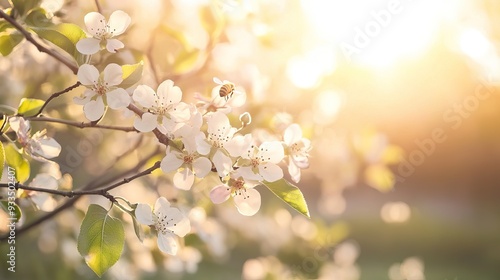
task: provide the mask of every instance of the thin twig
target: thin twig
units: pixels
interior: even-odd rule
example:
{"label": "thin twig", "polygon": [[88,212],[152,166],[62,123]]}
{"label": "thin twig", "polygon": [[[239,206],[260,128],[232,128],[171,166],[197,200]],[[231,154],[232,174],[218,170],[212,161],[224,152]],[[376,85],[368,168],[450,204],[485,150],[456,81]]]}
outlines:
{"label": "thin twig", "polygon": [[56,98],[63,94],[68,92],[76,88],[82,84],[80,82],[76,82],[76,83],[72,85],[61,91],[55,93],[50,96],[45,102],[40,109],[35,115],[36,116],[40,115],[44,109],[52,99]]}
{"label": "thin twig", "polygon": [[59,53],[52,49],[47,48],[38,42],[33,38],[32,34],[25,29],[13,18],[0,9],[0,17],[3,18],[18,30],[26,39],[28,41],[34,45],[38,50],[38,51],[43,52],[51,56],[62,63],[70,69],[71,69],[74,74],[76,74],[78,70],[78,66],[70,61],[65,57]]}
{"label": "thin twig", "polygon": [[105,125],[95,124],[92,122],[82,122],[72,121],[54,118],[46,117],[29,117],[28,120],[36,122],[44,122],[59,123],[83,129],[84,128],[97,128],[104,129],[121,131],[128,132],[138,132],[134,127],[116,126]]}
{"label": "thin twig", "polygon": [[[71,207],[83,196],[79,195],[72,198],[54,210],[40,217],[28,224],[20,228],[16,228],[16,236],[19,236],[42,223],[53,218],[65,210]],[[81,189],[81,191],[88,190],[97,189],[112,182],[133,172],[137,172],[137,170],[149,160],[154,154],[151,154],[144,159],[139,162],[135,167],[130,170],[125,171],[101,183],[97,184],[96,185],[95,181],[88,184]],[[152,167],[148,169],[142,172],[130,177],[123,180],[120,185],[124,184],[138,178],[140,173],[143,176],[150,174],[154,169],[150,170]],[[0,242],[8,239],[9,235],[0,236]],[[117,187],[120,182],[113,187]],[[149,170],[149,173],[144,173]],[[157,165],[155,164],[153,167]]]}
{"label": "thin twig", "polygon": [[98,12],[102,14],[102,8],[98,0],[95,0],[95,4]]}
{"label": "thin twig", "polygon": [[[100,195],[105,197],[109,199],[113,202],[115,201],[113,196],[108,193],[111,190],[129,182],[135,179],[149,174],[160,167],[160,161],[157,161],[153,166],[141,172],[129,177],[124,178],[123,180],[109,186],[103,188],[90,190],[83,190],[65,191],[49,189],[29,186],[18,183],[14,184],[16,189],[20,189],[48,193],[62,196],[72,198],[76,196],[89,195]],[[8,188],[10,184],[6,183],[0,183],[0,188]]]}

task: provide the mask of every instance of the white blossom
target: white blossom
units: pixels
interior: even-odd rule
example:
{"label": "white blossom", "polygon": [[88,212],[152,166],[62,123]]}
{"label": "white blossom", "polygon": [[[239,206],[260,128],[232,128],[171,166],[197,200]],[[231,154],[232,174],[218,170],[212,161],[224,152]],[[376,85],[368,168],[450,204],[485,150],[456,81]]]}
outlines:
{"label": "white blossom", "polygon": [[243,215],[247,216],[251,216],[257,213],[260,208],[261,204],[261,198],[260,193],[253,188],[257,185],[249,181],[245,181],[243,178],[239,177],[240,178],[231,178],[227,184],[223,184],[215,187],[211,190],[210,195],[211,201],[216,204],[222,203],[226,201],[231,197],[233,197],[233,201],[239,212]]}
{"label": "white blossom", "polygon": [[236,130],[236,129],[231,126],[228,118],[223,112],[215,112],[214,114],[210,115],[206,125],[208,125],[207,132],[207,136],[203,133],[200,132],[196,137],[197,151],[203,155],[211,155],[212,162],[213,162],[220,177],[227,176],[232,169],[232,165],[233,163],[224,148],[226,143],[231,140]]}
{"label": "white blossom", "polygon": [[196,150],[196,146],[192,138],[183,138],[184,148],[182,152],[179,152],[168,147],[166,155],[161,162],[161,168],[163,172],[168,173],[176,170],[176,172],[173,178],[174,187],[175,186],[180,189],[189,190],[192,186],[194,182],[194,177],[203,178],[210,172],[212,165],[209,159],[200,155]]}
{"label": "white blossom", "polygon": [[292,124],[287,127],[284,133],[284,143],[286,147],[286,151],[288,155],[288,170],[290,174],[293,181],[297,183],[300,181],[301,175],[301,169],[309,168],[309,152],[311,149],[311,145],[310,140],[302,137],[302,130],[298,124]]}
{"label": "white blossom", "polygon": [[92,37],[80,39],[76,45],[77,50],[81,53],[87,55],[91,55],[97,53],[101,48],[101,43],[105,43],[106,48],[109,52],[114,53],[119,49],[123,48],[125,46],[121,41],[111,38],[120,35],[125,32],[131,21],[130,16],[124,12],[119,10],[112,13],[108,21],[108,23],[103,15],[97,12],[88,13],[84,18],[84,20],[87,30]]}
{"label": "white blossom", "polygon": [[34,159],[40,161],[46,161],[46,159],[50,159],[56,157],[60,154],[61,148],[60,144],[52,138],[45,135],[46,134],[46,130],[39,131],[32,135],[30,135],[31,127],[29,121],[28,121],[21,117],[9,117],[9,123],[11,127],[16,133],[19,142],[23,148],[25,153],[29,155]]}
{"label": "white blossom", "polygon": [[235,138],[231,143],[238,141],[239,144],[230,149],[232,155],[240,154],[241,156],[237,163],[238,169],[238,173],[244,178],[248,180],[263,181],[273,182],[282,178],[283,178],[283,170],[277,165],[284,157],[284,150],[280,141],[270,141],[264,142],[258,147],[249,140],[251,139],[248,135],[244,137],[240,136]]}
{"label": "white blossom", "polygon": [[[31,199],[40,210],[47,212],[54,210],[56,203],[55,199],[48,193],[41,192],[37,191],[29,191],[29,196]],[[37,174],[29,185],[33,187],[42,188],[50,190],[56,190],[58,187],[58,183],[56,179],[50,175],[42,173],[43,174]]]}
{"label": "white blossom", "polygon": [[182,92],[180,88],[174,85],[174,82],[170,80],[166,80],[159,85],[156,92],[148,86],[144,85],[140,85],[134,90],[133,99],[148,111],[137,117],[134,123],[134,127],[141,132],[148,132],[158,128],[163,134],[171,134],[179,123],[183,123],[189,120],[191,116],[191,112],[189,107],[186,103],[181,102],[182,96]]}
{"label": "white blossom", "polygon": [[99,120],[104,115],[106,104],[112,109],[124,109],[130,104],[131,98],[125,89],[117,87],[123,80],[122,77],[123,72],[121,67],[117,64],[112,63],[106,66],[103,72],[100,74],[96,67],[92,65],[86,64],[81,65],[77,74],[79,80],[81,84],[87,87],[82,97],[75,97],[74,102],[85,107],[83,109],[86,117],[91,121]]}
{"label": "white blossom", "polygon": [[152,226],[155,228],[158,234],[158,239],[157,241],[159,249],[163,252],[174,256],[177,253],[179,246],[175,236],[184,237],[191,229],[189,219],[181,213],[179,209],[170,206],[169,201],[163,197],[159,197],[156,202],[153,211],[148,204],[139,203],[134,212],[139,223]]}

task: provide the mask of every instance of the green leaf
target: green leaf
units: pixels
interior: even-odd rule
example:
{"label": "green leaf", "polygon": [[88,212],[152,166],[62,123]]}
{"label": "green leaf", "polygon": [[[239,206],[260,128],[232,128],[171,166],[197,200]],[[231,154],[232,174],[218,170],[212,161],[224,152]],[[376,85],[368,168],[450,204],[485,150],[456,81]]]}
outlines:
{"label": "green leaf", "polygon": [[15,27],[13,26],[8,22],[6,20],[0,19],[0,32],[3,32],[7,30],[7,29],[11,29]]}
{"label": "green leaf", "polygon": [[14,8],[18,11],[20,15],[24,15],[28,13],[28,12],[39,4],[40,0],[9,0],[9,1]]}
{"label": "green leaf", "polygon": [[24,158],[22,154],[17,150],[16,146],[12,143],[11,143],[4,147],[6,161],[8,166],[12,167],[15,171],[15,176],[18,182],[22,183],[28,180],[30,176],[30,164],[28,160]]}
{"label": "green leaf", "polygon": [[140,63],[129,65],[123,65],[122,68],[123,73],[122,76],[123,81],[120,85],[120,87],[124,88],[128,88],[132,86],[138,82],[142,77],[143,65],[144,65],[143,61],[138,62]]}
{"label": "green leaf", "polygon": [[22,212],[18,205],[14,203],[11,202],[9,206],[9,201],[0,201],[0,207],[8,214],[10,218],[16,218],[16,223],[22,216]]}
{"label": "green leaf", "polygon": [[98,205],[93,204],[89,206],[86,216],[82,222],[78,239],[78,252],[84,257],[87,264],[99,277],[118,261],[123,250],[125,237],[123,226],[120,220],[109,216],[107,210]]}
{"label": "green leaf", "polygon": [[22,98],[20,102],[20,104],[18,108],[18,114],[26,117],[35,115],[43,105],[45,101],[37,99],[34,99]]}
{"label": "green leaf", "polygon": [[38,34],[41,37],[49,41],[65,51],[74,58],[77,59],[81,54],[77,51],[76,47],[76,43],[81,39],[86,37],[85,33],[78,25],[69,23],[61,23],[61,24],[50,26],[46,28],[32,28],[34,32]]}
{"label": "green leaf", "polygon": [[30,11],[28,15],[26,16],[25,21],[26,24],[31,27],[37,27],[42,28],[47,27],[53,25],[52,20],[47,17],[47,13],[44,9],[39,7],[34,9]]}
{"label": "green leaf", "polygon": [[4,56],[5,56],[9,55],[18,44],[22,41],[24,37],[19,33],[16,31],[11,31],[7,32],[4,32],[0,33],[0,53]]}
{"label": "green leaf", "polygon": [[1,143],[0,141],[0,179],[2,178],[5,162],[5,152],[2,141]]}
{"label": "green leaf", "polygon": [[194,51],[182,51],[177,57],[173,65],[173,70],[175,74],[182,74],[191,71],[195,66],[198,61],[199,56],[201,51],[197,50],[192,50]]}
{"label": "green leaf", "polygon": [[284,179],[279,180],[274,182],[264,182],[263,184],[273,192],[277,196],[294,209],[305,216],[310,218],[309,210],[308,209],[307,204],[302,193],[299,188],[293,185]]}

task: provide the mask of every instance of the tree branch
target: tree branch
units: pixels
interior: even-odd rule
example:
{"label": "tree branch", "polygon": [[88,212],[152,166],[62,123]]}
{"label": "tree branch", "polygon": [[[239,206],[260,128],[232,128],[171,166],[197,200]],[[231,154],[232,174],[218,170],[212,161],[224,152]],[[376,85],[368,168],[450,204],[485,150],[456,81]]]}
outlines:
{"label": "tree branch", "polygon": [[55,93],[50,96],[45,102],[40,109],[35,115],[36,116],[40,115],[44,109],[52,99],[56,98],[63,94],[68,92],[76,88],[82,84],[80,82],[76,82],[76,83],[72,85],[61,91]]}
{"label": "tree branch", "polygon": [[[89,195],[100,195],[105,197],[109,199],[110,201],[115,202],[114,196],[108,193],[111,190],[129,182],[135,179],[149,174],[160,167],[160,161],[157,161],[153,166],[141,172],[129,177],[124,178],[123,180],[104,188],[88,190],[79,190],[65,191],[49,189],[24,185],[20,183],[15,183],[16,190],[19,189],[48,193],[65,197],[72,198],[76,196]],[[0,183],[0,188],[9,188],[9,183]]]}
{"label": "tree branch", "polygon": [[28,41],[34,45],[38,50],[38,51],[43,52],[51,56],[69,68],[75,75],[78,70],[78,66],[70,61],[65,57],[59,53],[52,49],[47,48],[35,40],[30,32],[29,32],[23,27],[13,18],[0,9],[0,17],[5,19],[8,22],[22,34],[26,39]]}
{"label": "tree branch", "polygon": [[92,122],[82,122],[72,121],[54,118],[46,117],[29,117],[25,119],[27,119],[34,122],[46,122],[59,123],[71,126],[77,127],[82,129],[85,128],[98,128],[111,130],[115,130],[127,132],[138,132],[134,127],[114,126],[96,124]]}
{"label": "tree branch", "polygon": [[[42,223],[56,216],[60,213],[69,208],[73,206],[83,195],[77,195],[66,202],[54,210],[42,216],[28,224],[16,230],[16,236],[19,236]],[[156,150],[153,154],[149,155],[139,162],[135,167],[130,170],[125,171],[119,174],[114,177],[109,179],[102,183],[96,184],[95,181],[88,184],[82,188],[79,192],[90,190],[97,189],[114,181],[121,177],[123,177],[130,173],[135,172],[151,158],[157,151]],[[142,172],[130,177],[124,179],[121,181],[103,189],[110,190],[138,178],[149,174],[153,171],[159,167],[158,161],[157,163],[151,167]],[[0,236],[0,241],[4,241],[8,239],[9,234],[5,234],[7,235]]]}

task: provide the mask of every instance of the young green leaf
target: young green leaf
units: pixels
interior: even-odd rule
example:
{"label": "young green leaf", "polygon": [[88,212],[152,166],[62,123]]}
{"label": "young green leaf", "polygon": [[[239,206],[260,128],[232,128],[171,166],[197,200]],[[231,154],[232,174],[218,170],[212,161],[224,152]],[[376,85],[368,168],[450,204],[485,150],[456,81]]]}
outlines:
{"label": "young green leaf", "polygon": [[86,37],[85,33],[78,25],[69,23],[61,23],[61,24],[45,27],[47,28],[32,28],[34,32],[38,34],[41,37],[54,44],[65,51],[75,59],[81,54],[76,50],[76,43],[81,39]]}
{"label": "young green leaf", "polygon": [[40,0],[9,0],[10,4],[17,10],[19,14],[23,16],[27,14],[30,10],[39,5]]}
{"label": "young green leaf", "polygon": [[98,205],[92,204],[89,207],[85,217],[81,224],[80,233],[78,237],[78,251],[85,259],[88,266],[100,277],[113,265],[117,262],[121,255],[124,245],[124,231],[123,226],[120,220],[109,216],[107,210]]}
{"label": "young green leaf", "polygon": [[20,104],[18,108],[18,114],[26,117],[35,115],[43,105],[44,101],[43,100],[35,99],[22,98],[20,102]]}
{"label": "young green leaf", "polygon": [[299,188],[293,185],[284,179],[279,180],[274,182],[264,182],[263,184],[273,192],[277,196],[294,209],[305,216],[310,218],[309,210],[308,209],[307,204],[302,193]]}
{"label": "young green leaf", "polygon": [[128,88],[132,86],[140,80],[142,76],[143,66],[144,65],[143,61],[138,62],[140,63],[129,65],[123,65],[122,68],[123,73],[122,76],[123,81],[120,85],[120,87],[124,88]]}
{"label": "young green leaf", "polygon": [[10,203],[10,206],[8,201],[0,201],[0,207],[8,214],[10,218],[15,218],[17,223],[22,216],[22,212],[18,205],[14,203],[15,204]]}
{"label": "young green leaf", "polygon": [[33,9],[29,12],[24,21],[28,26],[32,27],[36,27],[43,28],[53,25],[52,21],[47,16],[47,15],[46,11],[42,8],[38,7],[38,8]]}
{"label": "young green leaf", "polygon": [[22,154],[18,151],[14,144],[11,143],[4,147],[6,162],[8,166],[12,167],[15,171],[15,176],[18,182],[22,183],[28,180],[30,176],[30,164],[28,160],[24,158]]}
{"label": "young green leaf", "polygon": [[24,37],[19,33],[16,31],[8,31],[0,33],[0,53],[4,56],[5,56],[9,55],[18,44],[22,41]]}

